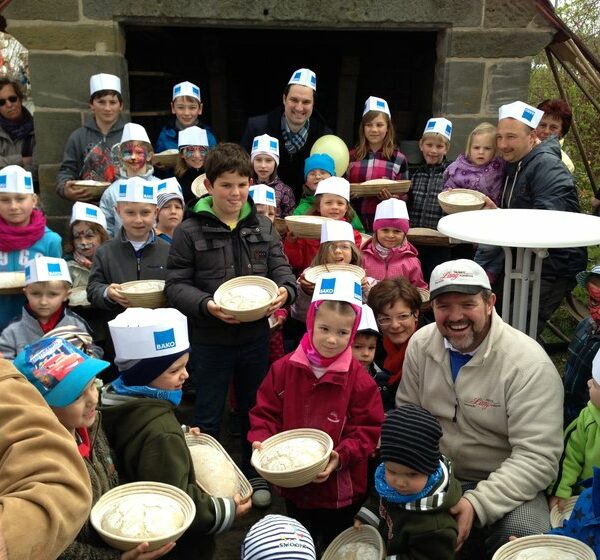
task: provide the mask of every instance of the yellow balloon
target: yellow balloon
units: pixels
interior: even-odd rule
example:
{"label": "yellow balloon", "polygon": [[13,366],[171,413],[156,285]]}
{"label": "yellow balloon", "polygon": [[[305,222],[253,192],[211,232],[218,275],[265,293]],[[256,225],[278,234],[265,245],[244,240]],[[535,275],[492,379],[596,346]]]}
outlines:
{"label": "yellow balloon", "polygon": [[326,153],[334,160],[336,175],[339,177],[343,176],[347,169],[349,164],[349,151],[344,141],[340,138],[334,135],[325,135],[316,140],[311,149],[310,155]]}

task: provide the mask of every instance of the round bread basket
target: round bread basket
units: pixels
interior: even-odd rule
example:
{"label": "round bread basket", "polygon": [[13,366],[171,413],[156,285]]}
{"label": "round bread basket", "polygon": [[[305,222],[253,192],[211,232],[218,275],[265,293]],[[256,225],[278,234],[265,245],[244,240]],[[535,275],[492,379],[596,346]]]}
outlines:
{"label": "round bread basket", "polygon": [[326,264],[324,265],[317,265],[306,270],[305,274],[305,278],[308,282],[315,283],[323,274],[342,272],[350,272],[357,278],[359,282],[365,277],[366,273],[364,269],[356,265],[342,264]]}
{"label": "round bread basket", "polygon": [[[441,207],[447,214],[451,214],[465,211],[469,211],[482,209],[485,204],[485,196],[480,192],[468,189],[457,188],[441,192],[438,195],[438,200]],[[470,200],[463,202],[458,202],[461,197]]]}
{"label": "round bread basket", "polygon": [[574,556],[579,560],[595,560],[596,557],[592,549],[582,542],[572,538],[558,535],[535,535],[519,538],[504,545],[495,552],[492,560],[516,560],[520,552],[537,547],[543,547],[570,554]]}
{"label": "round bread basket", "polygon": [[434,229],[417,227],[418,228],[410,228],[407,233],[407,238],[410,243],[428,246],[448,246],[451,244],[450,239],[445,235]]}
{"label": "round bread basket", "polygon": [[[307,428],[299,428],[285,431],[275,435],[262,442],[262,450],[253,450],[251,462],[260,476],[271,483],[281,487],[292,488],[303,486],[313,481],[317,474],[323,471],[329,462],[330,455],[333,449],[333,442],[330,436],[326,433],[320,430]],[[322,459],[308,465],[286,471],[275,471],[264,469],[261,465],[261,455],[269,449],[278,444],[296,438],[309,438],[314,439],[323,445],[326,451]]]}
{"label": "round bread basket", "polygon": [[87,193],[95,198],[100,198],[106,189],[110,186],[110,182],[97,181],[93,180],[80,180],[75,182],[74,184],[76,187],[85,188]]}
{"label": "round bread basket", "polygon": [[[199,436],[186,433],[185,438],[187,446],[190,447],[201,445],[212,447],[222,453],[232,465],[238,476],[240,483],[240,495],[242,502],[246,502],[251,497],[253,490],[248,480],[220,443],[214,438],[207,434],[200,434]],[[197,478],[196,480],[197,485],[207,493],[211,493],[202,484]]]}
{"label": "round bread basket", "polygon": [[[220,306],[223,312],[233,316],[238,320],[242,322],[251,322],[264,318],[271,304],[278,294],[278,286],[271,280],[265,277],[250,275],[252,276],[243,276],[229,280],[221,285],[215,292],[213,297],[216,304]],[[240,310],[228,308],[220,302],[226,293],[236,288],[241,288],[245,286],[260,287],[266,291],[270,296],[269,301],[256,308]]]}
{"label": "round bread basket", "polygon": [[69,296],[69,306],[72,307],[80,306],[81,307],[90,307],[91,305],[87,297],[86,286],[78,286],[80,287],[73,288]]}
{"label": "round bread basket", "polygon": [[297,238],[320,239],[321,235],[321,227],[324,222],[330,220],[330,218],[320,216],[308,215],[296,215],[285,217],[286,224],[289,229]]}
{"label": "round bread basket", "polygon": [[[165,307],[167,303],[166,297],[164,292],[165,280],[138,280],[128,282],[121,284],[121,292],[133,307],[140,307],[153,309],[158,308]],[[131,291],[133,287],[135,291]]]}
{"label": "round bread basket", "polygon": [[15,272],[0,272],[0,294],[3,295],[22,294],[25,283],[25,272],[21,271]]}
{"label": "round bread basket", "polygon": [[323,554],[320,560],[335,560],[336,556],[342,546],[352,543],[365,543],[371,545],[377,549],[379,553],[379,559],[384,560],[386,557],[386,549],[382,538],[377,529],[369,525],[363,525],[357,530],[352,527],[347,529],[341,533],[332,541]]}
{"label": "round bread basket", "polygon": [[411,182],[410,180],[404,180],[388,182],[377,182],[374,180],[371,182],[350,184],[350,194],[354,197],[360,197],[375,196],[383,189],[387,189],[392,194],[404,194],[409,191]]}
{"label": "round bread basket", "polygon": [[206,179],[206,175],[207,174],[203,173],[194,180],[191,185],[191,190],[194,195],[199,198],[209,193],[205,186],[204,181]]}
{"label": "round bread basket", "polygon": [[552,528],[562,527],[564,521],[569,519],[576,502],[579,496],[572,496],[566,500],[566,504],[565,508],[561,513],[558,509],[558,506],[555,505],[550,512],[550,520]]}
{"label": "round bread basket", "polygon": [[[149,551],[155,550],[181,537],[191,524],[195,517],[196,509],[194,502],[184,491],[171,485],[157,482],[144,481],[121,485],[105,493],[92,508],[90,518],[93,527],[108,545],[118,550],[125,551],[133,549],[142,542],[149,542]],[[184,516],[184,524],[175,532],[161,536],[143,540],[139,538],[130,538],[112,534],[102,528],[102,520],[106,513],[120,500],[127,496],[135,495],[139,494],[155,494],[171,498],[180,506]]]}
{"label": "round bread basket", "polygon": [[152,159],[152,163],[157,163],[165,167],[174,167],[176,163],[177,159],[179,155],[179,151],[175,149],[165,150],[165,151],[153,154]]}

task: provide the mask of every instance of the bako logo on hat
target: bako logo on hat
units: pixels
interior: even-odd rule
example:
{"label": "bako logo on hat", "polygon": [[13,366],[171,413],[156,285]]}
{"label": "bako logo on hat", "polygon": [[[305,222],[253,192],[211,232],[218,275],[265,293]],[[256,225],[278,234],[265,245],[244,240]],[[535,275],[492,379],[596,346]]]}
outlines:
{"label": "bako logo on hat", "polygon": [[171,348],[175,348],[176,344],[175,340],[174,329],[173,328],[166,330],[153,333],[155,345],[155,350],[163,350]]}
{"label": "bako logo on hat", "polygon": [[299,80],[301,77],[301,72],[299,71],[295,73],[293,77],[293,80]]}
{"label": "bako logo on hat", "polygon": [[59,263],[48,263],[47,266],[47,271],[49,276],[60,276],[61,274],[61,268]]}
{"label": "bako logo on hat", "polygon": [[24,177],[24,182],[25,186],[31,187],[32,183],[31,177],[27,176]]}
{"label": "bako logo on hat", "polygon": [[31,269],[29,265],[28,264],[25,268],[25,274],[26,280],[29,280],[31,276]]}
{"label": "bako logo on hat", "polygon": [[276,140],[271,140],[269,145],[272,150],[278,150],[278,141]]}
{"label": "bako logo on hat", "polygon": [[127,184],[123,183],[122,182],[119,186],[119,193],[118,193],[120,197],[125,197],[127,193]]}
{"label": "bako logo on hat", "polygon": [[535,114],[534,111],[528,108],[526,108],[523,110],[522,117],[523,118],[528,121],[532,121],[533,118]]}
{"label": "bako logo on hat", "polygon": [[153,187],[151,186],[143,186],[143,198],[146,199],[152,199],[153,197]]}
{"label": "bako logo on hat", "polygon": [[85,214],[89,216],[96,217],[98,216],[97,211],[96,209],[87,207],[85,210]]}
{"label": "bako logo on hat", "polygon": [[1,175],[3,176],[0,176],[0,187],[6,187],[7,183],[7,179],[5,175]]}
{"label": "bako logo on hat", "polygon": [[316,77],[313,73],[313,75],[311,75],[310,80],[311,84],[315,86],[316,86]]}
{"label": "bako logo on hat", "polygon": [[167,187],[167,183],[165,182],[163,182],[159,184],[157,188],[157,191],[161,191],[166,189]]}
{"label": "bako logo on hat", "polygon": [[447,135],[450,135],[452,131],[452,126],[451,124],[447,124],[445,130]]}
{"label": "bako logo on hat", "polygon": [[430,120],[427,124],[426,128],[428,129],[435,128],[436,121],[434,120]]}
{"label": "bako logo on hat", "polygon": [[194,86],[192,86],[192,91],[195,95],[200,96],[200,91],[198,87]]}
{"label": "bako logo on hat", "polygon": [[266,191],[266,199],[271,201],[275,201],[275,197],[274,192],[270,191]]}
{"label": "bako logo on hat", "polygon": [[255,139],[253,142],[252,148],[253,150],[257,148],[258,148],[259,143],[258,139]]}
{"label": "bako logo on hat", "polygon": [[362,303],[362,291],[361,286],[358,282],[354,282],[354,298],[358,300],[358,301]]}
{"label": "bako logo on hat", "polygon": [[174,94],[177,95],[181,92],[181,86],[179,85],[177,85],[174,90]]}
{"label": "bako logo on hat", "polygon": [[319,289],[319,294],[333,294],[335,290],[336,279],[334,278],[323,278],[321,284],[320,291]]}
{"label": "bako logo on hat", "polygon": [[381,101],[383,100],[378,100],[377,99],[376,104],[377,107],[385,109],[385,102]]}

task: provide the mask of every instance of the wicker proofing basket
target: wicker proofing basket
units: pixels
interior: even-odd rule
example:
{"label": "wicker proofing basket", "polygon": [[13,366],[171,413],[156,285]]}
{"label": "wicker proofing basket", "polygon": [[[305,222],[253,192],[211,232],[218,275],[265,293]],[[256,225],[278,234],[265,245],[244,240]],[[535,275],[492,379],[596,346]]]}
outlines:
{"label": "wicker proofing basket", "polygon": [[290,231],[298,238],[320,239],[321,235],[321,227],[324,222],[330,220],[330,218],[320,216],[308,215],[295,215],[285,217],[286,224]]}
{"label": "wicker proofing basket", "polygon": [[[105,493],[92,508],[90,516],[91,523],[102,539],[110,546],[118,550],[125,551],[133,549],[142,542],[149,542],[149,551],[155,550],[170,542],[175,541],[182,536],[191,524],[195,517],[196,509],[194,502],[184,491],[171,485],[157,482],[144,481],[121,485]],[[159,537],[142,540],[114,535],[104,530],[101,525],[102,520],[107,510],[124,497],[135,494],[156,494],[172,498],[179,504],[184,515],[184,522],[181,528],[173,533]]]}
{"label": "wicker proofing basket", "polygon": [[[441,192],[438,195],[438,200],[441,207],[447,214],[451,214],[465,211],[469,211],[482,209],[485,204],[485,196],[480,192],[468,189],[457,188]],[[468,195],[472,202],[458,203],[452,200],[455,195]]]}
{"label": "wicker proofing basket", "polygon": [[152,157],[152,163],[157,163],[165,167],[174,167],[178,158],[179,154],[178,150],[169,149],[159,153],[155,153]]}
{"label": "wicker proofing basket", "polygon": [[[262,450],[254,450],[251,458],[251,462],[259,474],[266,480],[278,486],[288,488],[293,488],[306,485],[313,481],[317,474],[323,471],[329,462],[330,455],[333,449],[333,442],[330,436],[326,433],[320,430],[307,428],[299,428],[285,431],[275,435],[262,442]],[[298,468],[287,471],[274,471],[266,470],[261,467],[261,453],[262,453],[277,444],[294,438],[309,438],[317,440],[325,447],[326,451],[323,458],[314,463]]]}
{"label": "wicker proofing basket", "polygon": [[[238,476],[240,484],[240,495],[242,502],[246,502],[252,495],[252,488],[249,482],[237,465],[219,442],[208,434],[202,434],[198,436],[186,433],[185,438],[188,447],[200,445],[208,446],[218,450],[224,455],[234,468]],[[197,478],[196,482],[201,489],[208,493],[208,491]]]}
{"label": "wicker proofing basket", "polygon": [[[221,308],[223,312],[233,316],[238,320],[242,322],[251,322],[264,318],[272,302],[278,296],[278,288],[276,284],[268,278],[257,276],[242,276],[228,281],[222,284],[214,293],[214,300]],[[226,292],[242,286],[257,286],[264,289],[270,294],[271,298],[268,302],[261,306],[253,309],[242,310],[230,309],[221,304],[221,299]]]}
{"label": "wicker proofing basket", "polygon": [[194,180],[191,185],[191,190],[194,195],[199,198],[209,193],[205,186],[204,181],[206,178],[206,174],[203,173]]}
{"label": "wicker proofing basket", "polygon": [[576,502],[579,496],[572,496],[566,500],[566,504],[565,509],[561,513],[556,505],[551,509],[550,514],[550,520],[552,528],[562,527],[564,521],[569,519]]}
{"label": "wicker proofing basket", "polygon": [[348,264],[327,264],[323,265],[317,265],[306,270],[305,275],[305,279],[314,284],[323,274],[342,272],[350,272],[357,278],[359,282],[362,281],[366,274],[365,270],[359,266]]}
{"label": "wicker proofing basket", "polygon": [[0,295],[5,295],[22,294],[25,283],[25,272],[0,272]]}
{"label": "wicker proofing basket", "polygon": [[356,183],[350,185],[350,194],[354,197],[362,197],[375,196],[383,189],[387,189],[392,194],[404,194],[409,191],[411,182],[410,180],[404,180],[389,182],[384,182],[378,183],[374,180],[373,182],[361,183],[356,184]]}
{"label": "wicker proofing basket", "polygon": [[[165,307],[167,303],[166,297],[164,291],[164,280],[141,280],[137,281],[132,281],[121,284],[121,292],[133,307],[140,307],[153,309]],[[162,286],[161,290],[155,289],[150,289],[147,291],[132,292],[127,289],[133,287],[148,284],[148,282],[156,283]]]}
{"label": "wicker proofing basket", "polygon": [[519,538],[504,545],[495,552],[492,560],[513,560],[518,553],[525,550],[536,547],[547,547],[576,556],[580,560],[596,560],[596,557],[592,549],[582,542],[572,538],[558,535],[535,535]]}
{"label": "wicker proofing basket", "polygon": [[410,228],[407,233],[407,238],[410,243],[428,246],[450,246],[450,240],[448,237],[434,229],[417,227],[418,228]]}
{"label": "wicker proofing basket", "polygon": [[278,233],[279,233],[280,237],[284,237],[287,233],[288,228],[286,223],[285,218],[280,218],[276,217],[274,221],[274,226]]}
{"label": "wicker proofing basket", "polygon": [[386,559],[386,549],[382,538],[377,529],[369,525],[362,525],[360,529],[348,528],[337,536],[326,549],[320,560],[335,560],[337,554],[343,545],[351,543],[364,543],[372,545],[378,549],[380,560]]}

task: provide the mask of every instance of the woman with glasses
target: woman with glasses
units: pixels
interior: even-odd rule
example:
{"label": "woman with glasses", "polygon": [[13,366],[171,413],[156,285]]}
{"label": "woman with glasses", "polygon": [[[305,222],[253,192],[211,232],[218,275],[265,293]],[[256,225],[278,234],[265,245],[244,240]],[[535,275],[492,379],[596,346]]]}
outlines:
{"label": "woman with glasses", "polygon": [[204,173],[204,162],[209,149],[209,141],[207,131],[197,126],[191,126],[178,132],[178,142],[179,156],[175,165],[175,176],[179,182],[183,192],[183,197],[186,204],[195,199],[195,195],[192,191],[191,186],[194,180]]}
{"label": "woman with glasses", "polygon": [[24,94],[19,82],[3,76],[0,80],[0,169],[10,165],[18,165],[29,171],[33,171],[33,153],[35,142],[33,118],[30,112],[23,106]]}

